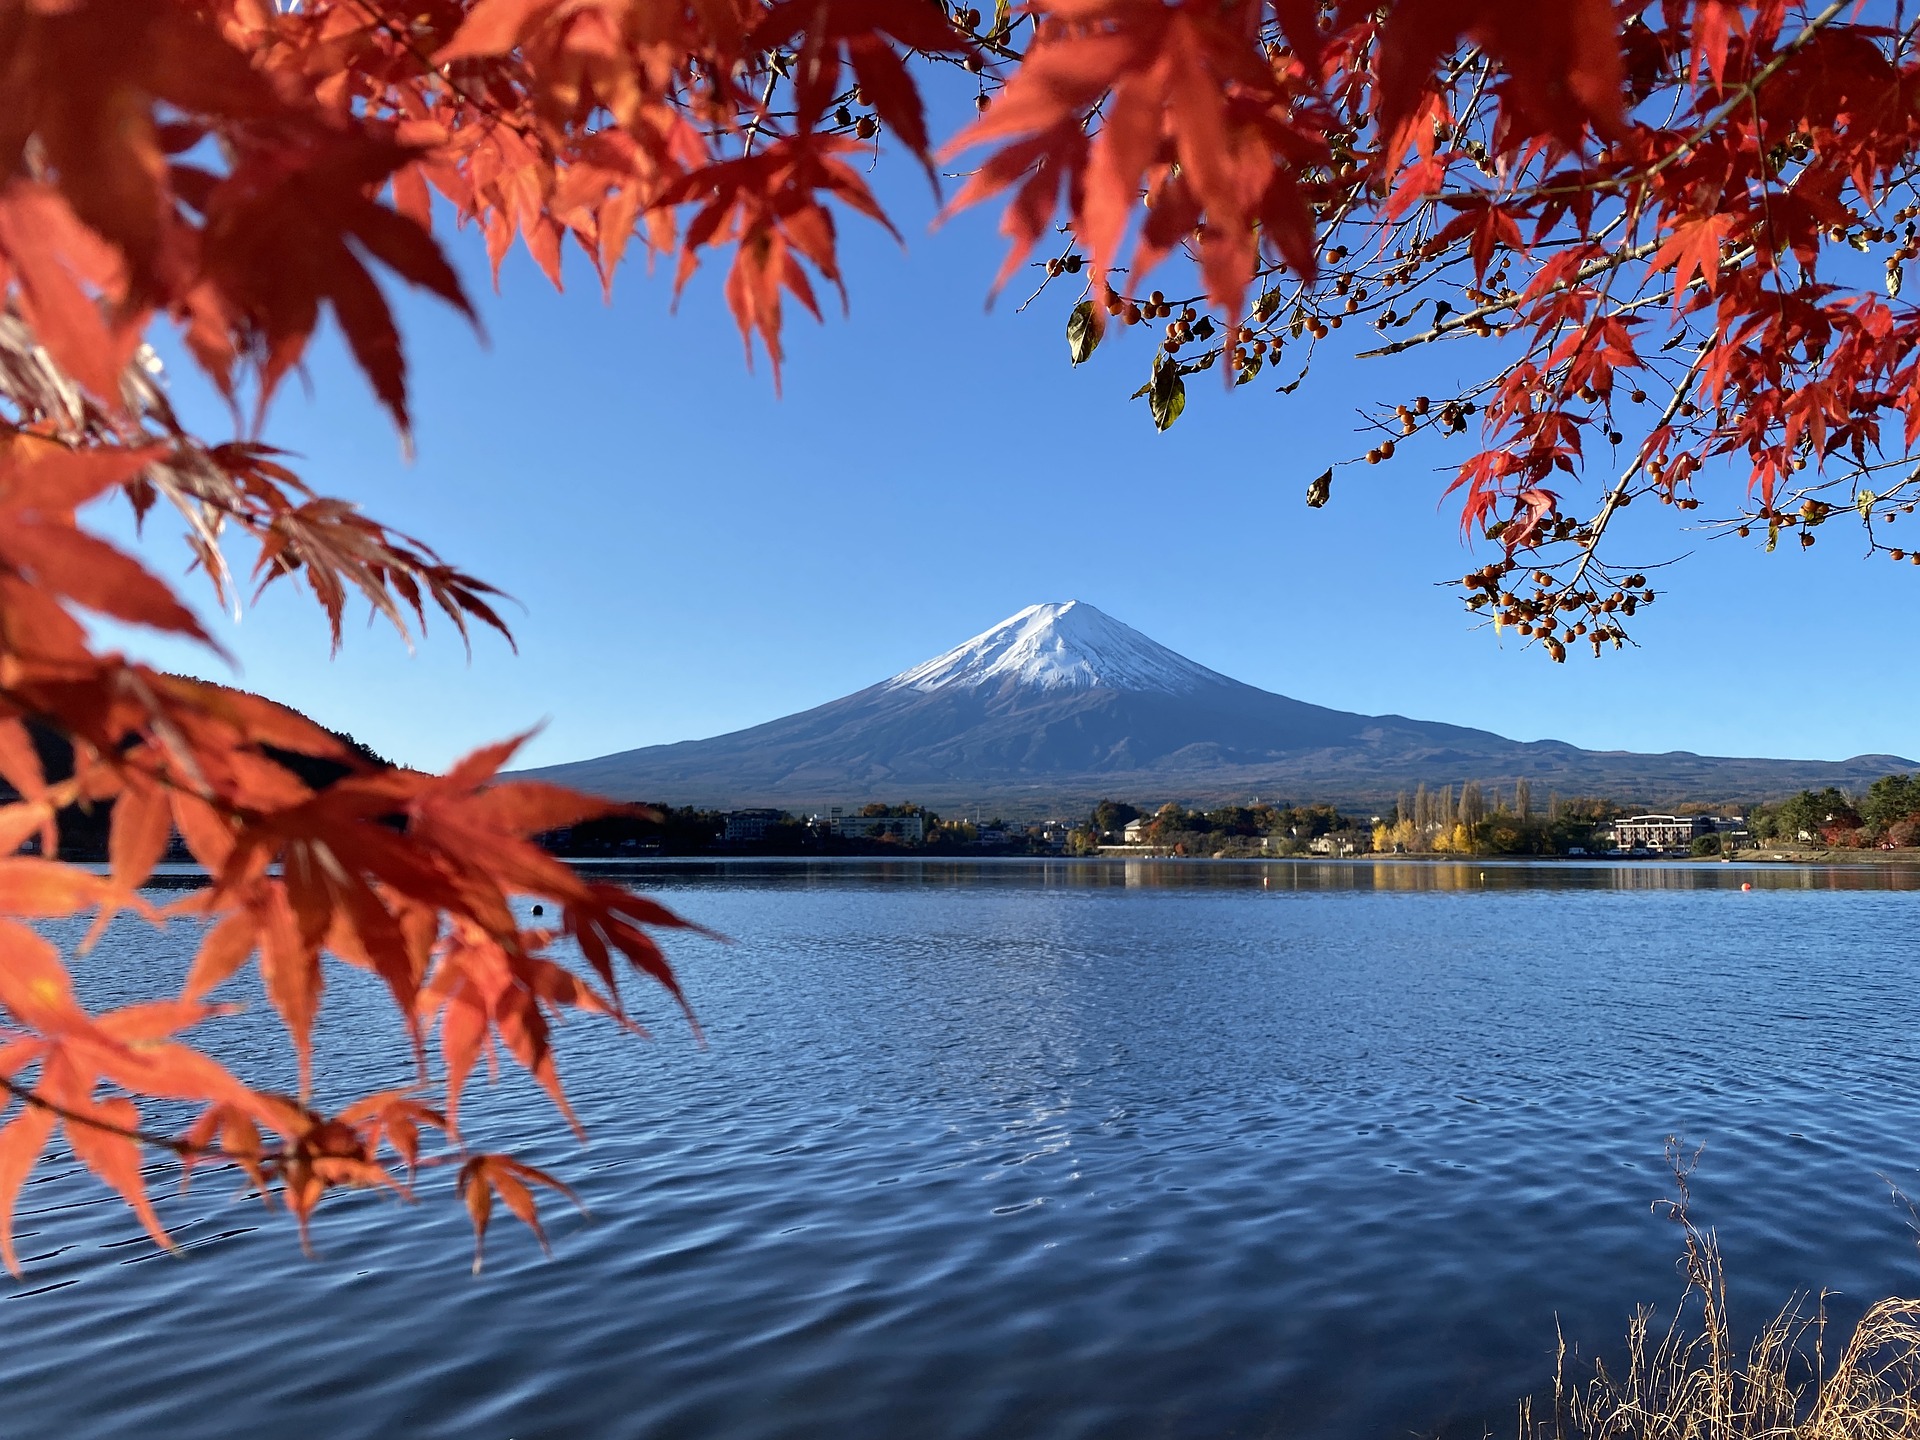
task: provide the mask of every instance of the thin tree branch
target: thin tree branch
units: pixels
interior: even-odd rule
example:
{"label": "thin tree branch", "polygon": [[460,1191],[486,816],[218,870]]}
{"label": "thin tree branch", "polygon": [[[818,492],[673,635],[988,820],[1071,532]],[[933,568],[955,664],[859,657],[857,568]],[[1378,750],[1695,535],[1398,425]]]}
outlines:
{"label": "thin tree branch", "polygon": [[133,1127],[125,1127],[95,1117],[82,1114],[48,1099],[35,1090],[8,1077],[0,1076],[0,1089],[20,1100],[30,1107],[52,1114],[68,1125],[81,1125],[179,1155],[237,1160],[242,1157],[221,1147],[197,1146],[174,1137],[165,1136]]}
{"label": "thin tree branch", "polygon": [[1677,385],[1659,420],[1639,446],[1633,461],[1609,490],[1599,510],[1589,525],[1589,537],[1581,548],[1581,556],[1572,575],[1557,588],[1563,597],[1578,588],[1594,560],[1598,545],[1633,480],[1642,472],[1650,456],[1654,433],[1670,424],[1684,403],[1711,351],[1702,349]]}
{"label": "thin tree branch", "polygon": [[[1356,354],[1355,358],[1375,358],[1399,353],[1415,346],[1431,342],[1488,316],[1515,308],[1527,298],[1524,292],[1516,292],[1513,296],[1484,304],[1473,310],[1448,317],[1425,332]],[[1654,252],[1664,242],[1651,240],[1587,264],[1566,281],[1548,293],[1558,293]]]}

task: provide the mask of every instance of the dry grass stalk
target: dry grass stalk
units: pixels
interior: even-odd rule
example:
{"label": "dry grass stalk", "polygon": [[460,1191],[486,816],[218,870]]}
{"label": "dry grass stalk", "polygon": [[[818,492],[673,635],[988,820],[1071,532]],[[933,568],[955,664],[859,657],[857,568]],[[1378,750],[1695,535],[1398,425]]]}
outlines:
{"label": "dry grass stalk", "polygon": [[1764,1327],[1743,1354],[1734,1347],[1727,1320],[1725,1273],[1714,1234],[1695,1225],[1688,1208],[1688,1180],[1694,1160],[1670,1142],[1667,1156],[1674,1169],[1678,1197],[1662,1204],[1684,1232],[1687,1287],[1682,1303],[1663,1332],[1654,1330],[1654,1311],[1641,1307],[1629,1325],[1626,1370],[1617,1376],[1600,1362],[1584,1384],[1570,1377],[1568,1348],[1561,1338],[1550,1417],[1539,1416],[1531,1399],[1520,1406],[1520,1440],[1920,1440],[1920,1300],[1886,1298],[1867,1310],[1830,1369],[1827,1363],[1824,1293],[1809,1315],[1802,1297],[1796,1297]]}

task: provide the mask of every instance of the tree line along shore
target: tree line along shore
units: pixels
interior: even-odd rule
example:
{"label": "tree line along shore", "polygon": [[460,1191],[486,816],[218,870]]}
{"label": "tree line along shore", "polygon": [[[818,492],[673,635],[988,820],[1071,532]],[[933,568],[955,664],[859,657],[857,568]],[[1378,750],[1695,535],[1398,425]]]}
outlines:
{"label": "tree line along shore", "polygon": [[[868,804],[811,811],[658,806],[594,819],[541,837],[555,854],[585,858],[659,854],[862,855],[1151,855],[1228,858],[1393,854],[1545,857],[1643,853],[1633,824],[1645,811],[1607,796],[1537,794],[1525,779],[1515,783],[1418,786],[1377,811],[1324,803],[1250,803],[1199,807],[1169,802],[1154,807],[1108,798],[1080,816],[1030,821],[945,816],[917,803]],[[1856,795],[1833,787],[1749,805],[1676,804],[1666,811],[1691,838],[1658,847],[1662,853],[1712,857],[1741,852],[1755,856],[1864,855],[1920,848],[1920,775],[1891,774]]]}
{"label": "tree line along shore", "polygon": [[[812,811],[640,805],[546,834],[540,843],[556,855],[581,858],[664,855],[828,855],[1167,856],[1179,858],[1257,858],[1364,855],[1565,857],[1641,853],[1622,833],[1640,810],[1609,797],[1549,793],[1541,800],[1524,778],[1516,783],[1419,786],[1378,810],[1324,803],[1251,803],[1198,807],[1170,801],[1155,807],[1106,798],[1078,817],[1009,821],[998,816],[950,817],[914,802],[874,803]],[[1698,834],[1661,852],[1708,858],[1737,853],[1756,858],[1887,858],[1920,849],[1920,774],[1889,774],[1856,794],[1832,787],[1747,806],[1682,803],[1667,807],[1671,817],[1692,821]],[[71,860],[103,860],[106,854],[112,806],[73,807],[60,815],[61,855]],[[284,761],[308,783],[323,788],[345,768],[289,754]],[[340,737],[365,759],[386,764],[347,735]]]}

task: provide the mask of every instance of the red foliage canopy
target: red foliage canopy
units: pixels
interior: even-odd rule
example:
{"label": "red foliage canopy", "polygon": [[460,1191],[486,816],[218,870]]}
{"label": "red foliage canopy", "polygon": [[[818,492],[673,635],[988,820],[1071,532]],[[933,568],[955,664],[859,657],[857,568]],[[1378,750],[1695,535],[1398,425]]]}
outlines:
{"label": "red foliage canopy", "polygon": [[[15,1193],[55,1130],[159,1232],[140,1188],[140,1144],[237,1162],[303,1220],[330,1186],[404,1184],[426,1128],[446,1136],[478,1231],[496,1195],[531,1224],[537,1171],[459,1147],[458,1101],[477,1057],[496,1044],[536,1077],[570,1119],[549,1041],[556,1013],[584,1009],[630,1026],[617,983],[622,964],[679,993],[652,935],[672,914],[553,862],[528,837],[604,809],[595,799],[495,778],[512,745],[481,751],[442,777],[362,766],[303,718],[250,695],[159,674],[88,645],[81,610],[211,642],[171,586],[81,526],[82,508],[107,494],[177,511],[218,594],[236,585],[223,545],[251,545],[255,583],[304,579],[339,631],[350,593],[405,630],[433,611],[500,629],[487,587],[419,543],[311,490],[257,439],[259,419],[329,307],[375,394],[405,433],[408,372],[382,285],[396,278],[471,309],[432,229],[447,217],[480,231],[495,267],[518,240],[555,282],[569,240],[608,283],[631,243],[675,258],[677,286],[713,251],[729,254],[726,298],[744,337],[778,363],[784,302],[818,313],[816,280],[841,288],[836,213],[888,223],[854,156],[887,144],[931,171],[940,157],[975,157],[953,205],[1002,204],[1007,266],[1077,290],[1066,328],[1076,364],[1118,326],[1161,320],[1140,394],[1161,429],[1180,418],[1197,371],[1243,386],[1278,368],[1298,379],[1344,325],[1372,327],[1368,356],[1461,339],[1485,344],[1484,377],[1457,394],[1375,407],[1374,463],[1407,441],[1469,436],[1454,468],[1464,523],[1493,556],[1465,580],[1468,604],[1559,658],[1579,638],[1598,652],[1653,593],[1600,552],[1613,516],[1640,497],[1694,510],[1701,481],[1744,471],[1720,524],[1801,541],[1845,503],[1873,541],[1920,480],[1920,315],[1899,300],[1905,264],[1917,257],[1915,24],[1905,14],[1762,0],[1368,0],[1045,0],[988,14],[934,0],[446,0],[0,0],[0,773],[20,796],[0,818],[0,905],[15,917],[153,910],[140,888],[177,830],[212,880],[180,907],[206,926],[183,993],[102,1015],[76,1002],[61,956],[26,923],[0,921],[0,1079],[15,1106],[0,1135],[0,1251]],[[305,1075],[328,962],[376,974],[407,1022],[422,1085],[362,1098],[333,1115],[256,1088],[183,1040],[223,979],[256,964]],[[184,430],[155,380],[144,337],[167,324],[234,407],[237,438],[214,444]],[[51,861],[61,809],[113,803],[109,875]],[[941,143],[922,99],[936,66],[974,90],[978,117]],[[139,1106],[157,1099],[202,1107],[182,1136],[145,1131]],[[73,773],[47,780],[28,723],[72,740]],[[274,758],[289,751],[339,761],[347,778],[314,789]],[[522,928],[512,897],[555,902],[554,931]],[[1604,467],[1588,507],[1571,508],[1592,460]]]}

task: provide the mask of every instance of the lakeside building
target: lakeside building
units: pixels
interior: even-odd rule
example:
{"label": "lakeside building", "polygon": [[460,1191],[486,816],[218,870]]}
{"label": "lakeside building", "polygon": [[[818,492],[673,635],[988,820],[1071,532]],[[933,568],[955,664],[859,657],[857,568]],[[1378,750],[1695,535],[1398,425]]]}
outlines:
{"label": "lakeside building", "polygon": [[766,840],[769,829],[785,820],[784,812],[773,809],[750,809],[727,812],[724,818],[725,827],[722,838],[728,843],[758,842]]}
{"label": "lakeside building", "polygon": [[866,816],[845,814],[840,807],[833,807],[828,818],[832,836],[848,838],[872,838],[891,837],[913,844],[924,844],[925,824],[923,815],[900,816],[896,815]]}
{"label": "lakeside building", "polygon": [[1122,832],[1123,842],[1130,845],[1147,843],[1147,830],[1152,825],[1154,817],[1142,816],[1126,824]]}
{"label": "lakeside building", "polygon": [[1332,833],[1311,838],[1308,843],[1309,854],[1337,857],[1365,854],[1372,850],[1371,834],[1357,831],[1331,832]]}
{"label": "lakeside building", "polygon": [[1617,818],[1613,824],[1615,843],[1622,849],[1643,849],[1659,852],[1670,850],[1687,850],[1695,838],[1714,831],[1714,821],[1708,816],[1648,815]]}

